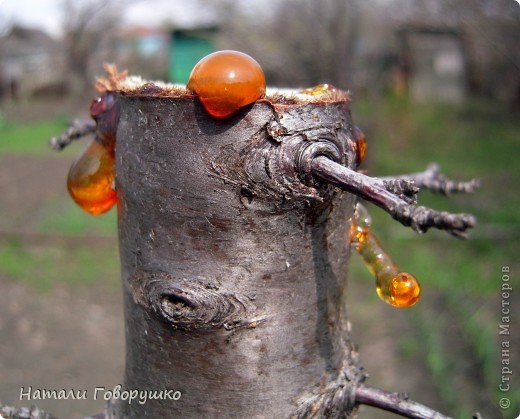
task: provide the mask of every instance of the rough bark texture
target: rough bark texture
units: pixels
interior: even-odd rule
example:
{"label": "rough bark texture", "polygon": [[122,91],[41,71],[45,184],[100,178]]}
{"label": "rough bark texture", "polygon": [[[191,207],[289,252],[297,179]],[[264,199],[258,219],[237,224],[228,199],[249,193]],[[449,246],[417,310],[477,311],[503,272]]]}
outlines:
{"label": "rough bark texture", "polygon": [[114,400],[109,416],[134,418],[153,417],[354,417],[354,387],[364,376],[350,341],[345,299],[350,221],[355,205],[355,196],[315,182],[309,174],[311,157],[320,154],[355,169],[355,148],[347,102],[290,105],[262,100],[226,121],[217,121],[209,116],[194,97],[164,98],[132,94],[121,96],[116,151],[117,190],[119,198],[119,233],[125,308],[127,349],[124,388],[142,390],[178,390],[183,393],[179,400],[149,400],[144,404]]}

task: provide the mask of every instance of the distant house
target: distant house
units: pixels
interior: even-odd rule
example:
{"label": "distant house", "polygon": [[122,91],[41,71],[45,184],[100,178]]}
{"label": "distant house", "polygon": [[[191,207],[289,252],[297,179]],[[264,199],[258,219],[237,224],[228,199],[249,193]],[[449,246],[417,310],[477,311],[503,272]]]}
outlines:
{"label": "distant house", "polygon": [[400,42],[400,64],[407,80],[408,87],[411,97],[418,101],[437,100],[456,102],[464,99],[466,95],[467,76],[466,71],[466,58],[464,53],[463,38],[457,30],[444,28],[421,26],[410,26],[399,29],[398,34]]}
{"label": "distant house", "polygon": [[176,29],[171,32],[171,37],[169,59],[169,79],[173,82],[186,84],[193,68],[199,60],[208,54],[215,51],[215,45],[213,40],[218,29],[215,25],[207,28]]}
{"label": "distant house", "polygon": [[186,84],[193,67],[201,58],[215,50],[214,37],[218,29],[214,26],[206,27],[197,27],[168,29],[153,27],[136,26],[125,28],[119,34],[117,53],[118,64],[125,68],[130,69],[132,73],[139,74],[147,78],[158,78],[167,79],[172,82]]}
{"label": "distant house", "polygon": [[104,62],[116,61],[121,68],[129,69],[132,74],[138,74],[148,79],[164,78],[167,74],[167,70],[169,47],[169,32],[161,28],[146,26],[130,26],[122,29],[118,35],[117,44],[117,53],[109,49],[105,52],[109,54],[99,59]]}
{"label": "distant house", "polygon": [[0,39],[0,84],[2,88],[3,96],[14,96],[31,92],[38,88],[57,82],[62,76],[61,70],[64,62],[62,45],[41,30],[28,28],[20,26],[13,26],[7,34]]}
{"label": "distant house", "polygon": [[119,53],[132,54],[137,54],[144,57],[151,56],[157,54],[164,54],[167,50],[167,44],[168,40],[167,33],[159,28],[142,26],[135,26],[133,27],[124,28],[119,35],[120,40]]}

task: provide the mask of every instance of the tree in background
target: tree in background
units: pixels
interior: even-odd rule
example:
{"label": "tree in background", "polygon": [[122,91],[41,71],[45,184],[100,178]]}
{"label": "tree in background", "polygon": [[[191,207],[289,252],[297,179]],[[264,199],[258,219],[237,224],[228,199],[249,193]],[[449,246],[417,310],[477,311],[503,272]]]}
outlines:
{"label": "tree in background", "polygon": [[274,3],[265,19],[256,19],[246,12],[237,11],[230,2],[224,2],[224,14],[225,23],[221,41],[234,48],[250,52],[260,61],[271,84],[289,86],[310,86],[326,82],[345,88],[351,84],[351,58],[358,35],[358,0],[326,0],[318,2],[310,0],[288,0]]}
{"label": "tree in background", "polygon": [[396,0],[363,2],[358,0],[326,0],[322,1],[298,0],[273,1],[268,8],[239,7],[236,1],[220,0],[223,23],[220,38],[221,46],[242,50],[255,56],[262,65],[271,85],[308,86],[320,83],[330,83],[344,89],[349,88],[358,93],[365,90],[372,94],[382,94],[390,82],[393,65],[398,64],[399,46],[396,31],[404,25],[457,29],[464,35],[468,77],[468,92],[512,103],[520,102],[520,50],[515,46],[520,32],[520,6],[513,0],[499,0],[492,2],[481,0],[441,0],[433,2],[424,0]]}
{"label": "tree in background", "polygon": [[90,85],[92,78],[90,71],[94,56],[100,52],[100,48],[107,47],[111,39],[114,39],[120,23],[122,9],[124,5],[123,0],[90,0],[86,1],[62,0],[64,44],[65,43],[67,73],[71,81],[79,83],[82,88]]}

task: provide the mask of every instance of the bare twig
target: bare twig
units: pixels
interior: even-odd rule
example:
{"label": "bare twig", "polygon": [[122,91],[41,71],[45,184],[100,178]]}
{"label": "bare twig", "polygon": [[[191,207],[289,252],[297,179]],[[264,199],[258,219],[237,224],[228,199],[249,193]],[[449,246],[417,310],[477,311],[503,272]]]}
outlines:
{"label": "bare twig", "polygon": [[459,182],[451,180],[440,173],[438,165],[434,163],[430,163],[425,171],[414,173],[389,177],[383,177],[382,180],[398,182],[403,181],[413,181],[418,189],[428,189],[434,192],[446,195],[453,193],[472,193],[480,187],[480,179],[474,179],[464,182]]}
{"label": "bare twig", "polygon": [[356,390],[355,399],[357,403],[371,406],[398,414],[404,417],[415,419],[449,419],[449,417],[444,415],[425,406],[409,399],[406,395],[399,393],[392,393],[376,388],[362,384],[359,384]]}
{"label": "bare twig", "polygon": [[[459,238],[466,238],[466,229],[476,226],[476,218],[470,214],[454,214],[447,212],[440,212],[427,207],[414,205],[413,201],[403,193],[397,194],[392,189],[387,187],[387,181],[370,177],[341,165],[324,156],[318,156],[313,159],[311,166],[312,174],[318,178],[355,194],[377,205],[386,211],[405,226],[411,226],[417,233],[425,233],[431,226],[446,231]],[[405,189],[410,196],[412,188],[409,184]]]}
{"label": "bare twig", "polygon": [[60,135],[55,137],[52,137],[49,141],[49,146],[55,150],[60,151],[63,149],[73,141],[95,132],[96,128],[96,122],[92,120],[74,119],[68,129]]}
{"label": "bare twig", "polygon": [[106,78],[102,77],[97,78],[95,87],[98,92],[103,93],[110,91],[114,91],[118,90],[119,83],[127,77],[129,71],[125,70],[119,72],[116,65],[112,63],[105,63],[103,67],[106,73]]}
{"label": "bare twig", "polygon": [[417,195],[420,189],[413,180],[403,179],[383,179],[382,182],[383,185],[387,190],[405,201],[410,204],[417,204]]}

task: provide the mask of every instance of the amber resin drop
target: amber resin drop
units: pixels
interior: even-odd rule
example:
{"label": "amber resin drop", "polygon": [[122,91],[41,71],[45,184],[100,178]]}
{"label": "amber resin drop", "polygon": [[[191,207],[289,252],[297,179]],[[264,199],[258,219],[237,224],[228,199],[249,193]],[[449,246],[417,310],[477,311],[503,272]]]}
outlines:
{"label": "amber resin drop", "polygon": [[111,209],[117,201],[117,195],[114,189],[115,176],[114,171],[114,157],[110,151],[97,141],[92,140],[79,157],[72,165],[69,171],[67,182],[67,187],[71,196],[78,205],[86,211],[94,215],[98,215],[106,212]]}
{"label": "amber resin drop", "polygon": [[265,76],[259,64],[251,57],[246,54],[236,51],[226,50],[213,53],[205,57],[198,62],[191,73],[187,86],[192,91],[198,95],[206,111],[214,117],[219,118],[225,118],[229,117],[242,107],[254,102],[265,94],[266,87]]}
{"label": "amber resin drop", "polygon": [[356,148],[356,165],[360,165],[364,159],[366,152],[367,145],[366,141],[366,137],[365,135],[359,127],[355,126],[354,127],[354,132]]}
{"label": "amber resin drop", "polygon": [[307,89],[303,89],[299,91],[300,93],[313,96],[318,96],[328,94],[334,92],[337,90],[333,85],[329,84],[320,84],[318,85]]}
{"label": "amber resin drop", "polygon": [[350,232],[350,242],[362,257],[367,267],[375,277],[377,294],[382,300],[395,307],[411,307],[419,300],[421,291],[420,285],[417,279],[411,274],[404,272],[400,272],[398,267],[394,263],[377,238],[370,230],[371,224],[371,218],[368,212],[364,206],[358,203],[356,209]]}
{"label": "amber resin drop", "polygon": [[413,275],[405,272],[400,272],[392,278],[390,285],[391,304],[397,307],[411,307],[419,300],[421,291],[419,283]]}

